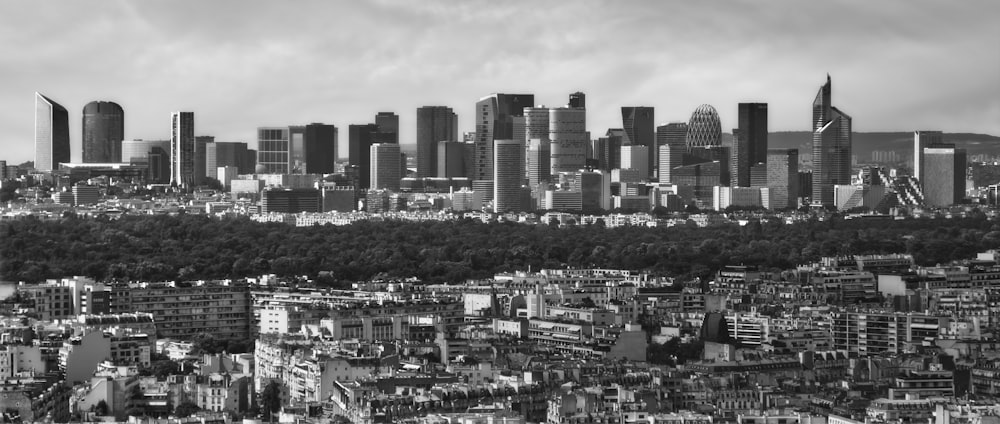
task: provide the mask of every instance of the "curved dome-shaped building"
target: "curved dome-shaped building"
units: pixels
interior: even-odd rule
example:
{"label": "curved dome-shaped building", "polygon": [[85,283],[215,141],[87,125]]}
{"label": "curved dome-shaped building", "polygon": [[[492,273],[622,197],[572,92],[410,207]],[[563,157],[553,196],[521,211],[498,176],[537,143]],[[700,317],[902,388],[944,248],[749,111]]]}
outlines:
{"label": "curved dome-shaped building", "polygon": [[707,104],[703,104],[694,111],[689,121],[686,142],[688,148],[694,147],[715,146],[721,145],[721,123],[718,113],[714,107]]}

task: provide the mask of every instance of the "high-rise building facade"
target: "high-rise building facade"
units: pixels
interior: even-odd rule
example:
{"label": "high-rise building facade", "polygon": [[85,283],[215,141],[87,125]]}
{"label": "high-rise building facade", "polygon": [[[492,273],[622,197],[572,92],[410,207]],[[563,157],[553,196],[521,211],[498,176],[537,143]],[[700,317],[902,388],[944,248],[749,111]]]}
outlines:
{"label": "high-rise building facade", "polygon": [[914,131],[913,173],[912,175],[922,182],[924,178],[923,172],[924,168],[924,149],[934,145],[939,145],[943,143],[943,133],[940,131]]}
{"label": "high-rise building facade", "polygon": [[957,148],[953,145],[938,145],[924,148],[923,155],[924,178],[921,182],[925,204],[934,207],[944,207],[959,203],[965,198],[967,155],[965,150]]}
{"label": "high-rise building facade", "polygon": [[454,142],[458,140],[457,115],[450,107],[442,106],[424,106],[417,109],[417,131],[416,140],[417,154],[416,161],[418,178],[441,176],[438,172],[439,168],[438,159],[439,142]]}
{"label": "high-rise building facade", "polygon": [[64,107],[47,97],[35,92],[35,128],[34,132],[35,144],[35,155],[34,166],[37,171],[51,171],[59,169],[59,163],[67,163],[71,161],[71,152],[69,132],[68,112]]}
{"label": "high-rise building facade", "polygon": [[265,173],[272,174],[287,174],[291,173],[291,129],[288,127],[259,127],[258,132],[257,164],[263,166]]}
{"label": "high-rise building facade", "polygon": [[550,108],[549,113],[550,168],[552,176],[562,172],[573,172],[585,168],[587,148],[589,141],[589,134],[586,130],[586,109],[580,108]]}
{"label": "high-rise building facade", "polygon": [[195,156],[194,116],[193,112],[172,112],[171,118],[170,160],[171,166],[171,183],[181,186],[190,187],[194,185],[195,173]]}
{"label": "high-rise building facade", "polygon": [[[623,128],[628,137],[626,144],[646,146],[650,147],[650,154],[647,158],[648,163],[646,167],[647,171],[651,173],[653,169],[656,169],[657,158],[655,156],[656,141],[655,137],[654,108],[645,106],[621,107],[622,114]],[[652,174],[642,176],[647,180]]]}
{"label": "high-rise building facade", "polygon": [[378,190],[386,190],[399,191],[401,175],[401,159],[400,146],[395,143],[375,143],[370,146],[370,188]]}
{"label": "high-rise building facade", "polygon": [[466,143],[455,141],[440,141],[437,146],[437,156],[436,161],[437,169],[435,175],[442,178],[450,178],[463,177],[466,175],[465,166]]}
{"label": "high-rise building facade", "polygon": [[522,116],[525,108],[534,105],[534,96],[529,94],[507,94],[497,93],[481,98],[476,104],[474,118],[476,127],[475,136],[475,150],[473,159],[474,163],[471,178],[475,180],[490,180],[493,176],[493,141],[498,140],[507,140],[514,139],[514,118]]}
{"label": "high-rise building facade", "polygon": [[721,122],[718,113],[714,107],[707,104],[702,104],[693,112],[688,124],[688,130],[686,141],[688,149],[710,146],[717,146],[721,145]]}
{"label": "high-rise building facade", "polygon": [[146,182],[157,184],[165,184],[170,182],[170,140],[123,140],[120,147],[121,155],[118,161],[135,165],[147,165]]}
{"label": "high-rise building facade", "polygon": [[764,103],[738,103],[738,128],[733,130],[733,140],[732,157],[730,161],[731,167],[731,187],[751,187],[751,167],[766,164],[767,156],[768,119],[767,114],[768,105]]}
{"label": "high-rise building facade", "polygon": [[525,149],[523,140],[495,140],[494,148],[493,200],[495,213],[518,212],[524,210],[522,191],[522,184],[525,174],[522,156]]}
{"label": "high-rise building facade", "polygon": [[318,123],[312,123],[305,126],[304,137],[305,165],[304,170],[306,174],[330,174],[335,172],[335,165],[337,157],[338,139],[338,128],[333,125]]}
{"label": "high-rise building facade", "polygon": [[586,97],[585,93],[581,92],[574,92],[569,95],[569,99],[567,106],[573,108],[586,108]]}
{"label": "high-rise building facade", "polygon": [[109,163],[118,161],[121,156],[121,143],[124,138],[124,111],[117,103],[101,101],[95,101],[87,104],[83,109],[82,133],[83,163]]}
{"label": "high-rise building facade", "polygon": [[305,127],[300,125],[289,126],[289,153],[290,173],[297,174],[304,174],[306,165],[305,138]]}
{"label": "high-rise building facade", "polygon": [[656,132],[657,139],[658,173],[658,178],[660,182],[672,182],[672,170],[677,167],[683,165],[683,156],[687,150],[686,145],[686,140],[688,129],[687,123],[681,122],[676,122],[658,126]]}
{"label": "high-rise building facade", "polygon": [[831,105],[832,84],[829,75],[826,82],[819,90],[813,104],[813,137],[812,156],[813,164],[812,187],[812,203],[817,205],[828,206],[834,205],[833,185],[847,185],[851,183],[851,162],[852,122],[851,117]]}
{"label": "high-rise building facade", "polygon": [[239,174],[249,174],[253,173],[255,163],[252,164],[247,162],[248,149],[246,143],[236,142],[214,142],[205,144],[205,169],[206,175],[213,176],[217,175],[219,167],[236,167]]}
{"label": "high-rise building facade", "polygon": [[621,147],[621,169],[630,169],[637,172],[641,179],[647,180],[649,175],[648,166],[649,147],[644,145],[625,145]]}
{"label": "high-rise building facade", "polygon": [[771,199],[770,204],[773,209],[795,208],[799,205],[797,200],[799,196],[798,153],[798,149],[769,149],[767,161],[767,186],[770,190]]}
{"label": "high-rise building facade", "polygon": [[374,143],[399,143],[399,116],[392,112],[377,112],[375,119],[375,124],[377,128],[377,132],[375,136]]}
{"label": "high-rise building facade", "polygon": [[207,163],[208,165],[207,155],[208,145],[214,144],[214,136],[195,136],[195,176],[194,180],[196,185],[201,185],[206,183],[206,179],[208,176],[215,177],[217,173],[217,169],[213,168],[211,171],[207,170]]}
{"label": "high-rise building facade", "polygon": [[533,138],[528,140],[527,155],[527,178],[529,186],[533,189],[541,183],[551,181],[551,176],[550,149],[552,144],[546,139]]}
{"label": "high-rise building facade", "polygon": [[367,190],[370,186],[370,168],[371,164],[370,147],[375,144],[375,140],[378,129],[375,124],[353,124],[349,126],[349,144],[348,148],[349,158],[349,165],[357,167],[358,185],[358,189]]}

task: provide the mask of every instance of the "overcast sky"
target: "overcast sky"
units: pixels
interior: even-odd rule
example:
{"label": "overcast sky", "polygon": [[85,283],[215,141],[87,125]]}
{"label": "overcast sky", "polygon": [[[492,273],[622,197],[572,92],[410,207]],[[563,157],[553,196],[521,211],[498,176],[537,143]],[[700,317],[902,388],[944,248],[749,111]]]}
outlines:
{"label": "overcast sky", "polygon": [[422,105],[449,105],[459,114],[459,131],[471,131],[474,102],[492,92],[533,93],[538,104],[562,106],[572,91],[587,93],[589,131],[596,137],[610,127],[621,127],[620,105],[655,105],[656,122],[685,121],[700,103],[712,104],[719,110],[725,132],[734,127],[738,101],[769,102],[771,131],[809,130],[813,97],[829,72],[833,78],[833,104],[853,116],[855,131],[935,130],[1000,134],[1000,0],[950,1],[592,1],[171,1],[0,1],[0,158],[15,163],[33,159],[33,91],[41,92],[69,109],[74,161],[80,161],[81,108],[91,100],[111,100],[124,106],[126,138],[169,139],[169,113],[176,110],[194,111],[197,135],[215,135],[217,141],[245,141],[255,146],[255,127],[323,122],[339,126],[342,156],[345,152],[348,124],[370,122],[379,110],[399,113],[402,143],[414,143],[416,108]]}

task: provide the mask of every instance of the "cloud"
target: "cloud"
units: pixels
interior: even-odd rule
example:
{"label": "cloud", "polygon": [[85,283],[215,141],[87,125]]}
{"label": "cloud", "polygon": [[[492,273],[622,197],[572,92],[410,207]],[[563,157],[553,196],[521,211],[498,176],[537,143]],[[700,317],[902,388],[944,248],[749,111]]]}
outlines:
{"label": "cloud", "polygon": [[0,74],[0,144],[11,163],[33,158],[32,92],[41,91],[69,109],[75,158],[79,159],[80,108],[93,99],[117,100],[125,108],[127,138],[166,138],[171,110],[194,110],[197,132],[226,140],[254,142],[256,126],[327,122],[340,126],[342,144],[346,145],[348,124],[370,122],[379,110],[399,113],[403,142],[414,140],[415,108],[428,104],[452,106],[459,115],[461,131],[472,130],[471,112],[476,99],[492,92],[534,92],[537,104],[562,105],[573,90],[588,93],[588,127],[594,136],[620,124],[620,105],[655,105],[657,122],[685,120],[699,103],[713,104],[720,112],[725,129],[734,127],[737,101],[768,101],[772,130],[807,129],[812,98],[828,71],[834,78],[834,102],[854,117],[857,131],[925,129],[1000,134],[1000,58],[994,45],[1000,30],[993,20],[1000,5],[986,0],[965,2],[895,1],[861,3],[845,1],[622,2],[591,0],[569,2],[407,1],[344,2],[186,1],[161,2],[41,2],[0,4],[0,38],[6,56]]}

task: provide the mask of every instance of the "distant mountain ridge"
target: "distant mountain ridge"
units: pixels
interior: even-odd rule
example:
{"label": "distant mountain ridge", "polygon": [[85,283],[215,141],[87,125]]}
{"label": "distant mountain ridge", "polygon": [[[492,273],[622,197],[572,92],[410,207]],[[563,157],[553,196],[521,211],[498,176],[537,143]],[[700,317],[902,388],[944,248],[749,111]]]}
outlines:
{"label": "distant mountain ridge", "polygon": [[[854,132],[852,143],[852,154],[856,155],[861,161],[870,159],[872,151],[895,151],[908,158],[912,158],[913,140],[913,132]],[[983,154],[996,155],[1000,154],[1000,137],[986,134],[960,133],[943,133],[943,142],[954,144],[960,148],[965,148],[969,155]],[[798,148],[801,154],[811,153],[812,133],[807,131],[791,131],[787,132],[775,132],[769,133],[768,148]]]}

